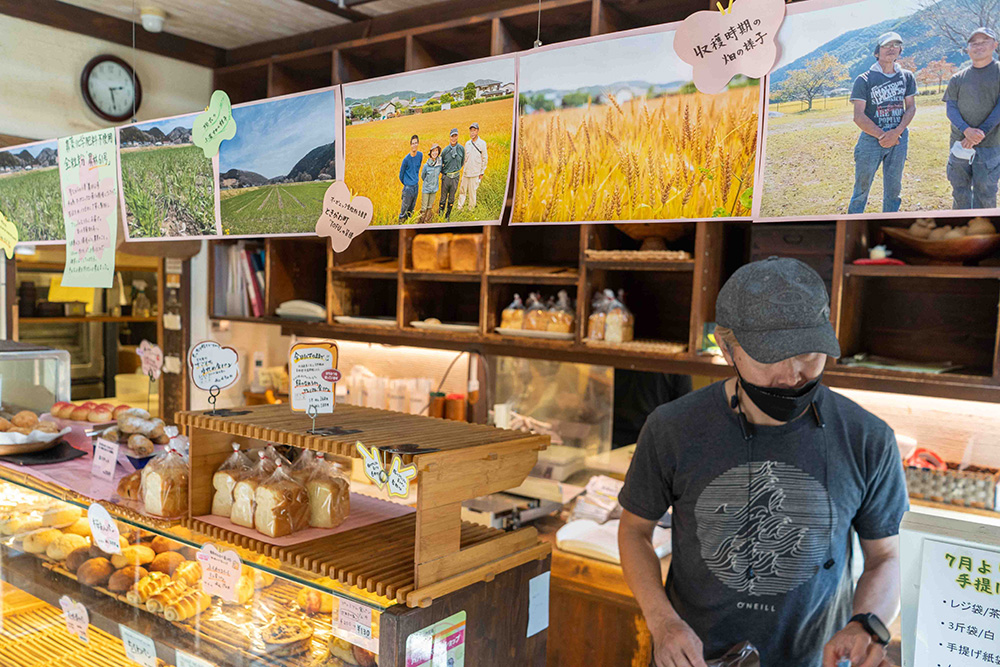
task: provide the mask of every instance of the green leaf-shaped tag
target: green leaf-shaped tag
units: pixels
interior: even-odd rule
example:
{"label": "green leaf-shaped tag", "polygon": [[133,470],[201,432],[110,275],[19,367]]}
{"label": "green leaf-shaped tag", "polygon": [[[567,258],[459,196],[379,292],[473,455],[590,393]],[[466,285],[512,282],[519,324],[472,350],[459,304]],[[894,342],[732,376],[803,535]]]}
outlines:
{"label": "green leaf-shaped tag", "polygon": [[209,105],[204,112],[198,115],[194,121],[192,137],[194,144],[203,149],[206,158],[211,158],[218,154],[220,145],[223,140],[232,139],[235,135],[237,130],[235,120],[232,115],[232,107],[228,94],[221,90],[215,90],[212,95]]}

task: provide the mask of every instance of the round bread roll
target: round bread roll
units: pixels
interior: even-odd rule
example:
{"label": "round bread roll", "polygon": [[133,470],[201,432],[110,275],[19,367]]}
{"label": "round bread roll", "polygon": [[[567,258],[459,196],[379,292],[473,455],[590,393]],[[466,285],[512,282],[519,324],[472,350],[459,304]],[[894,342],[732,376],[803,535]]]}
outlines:
{"label": "round bread roll", "polygon": [[86,517],[81,517],[71,525],[63,529],[63,533],[79,535],[85,537],[91,537],[91,530],[89,521]]}
{"label": "round bread roll", "polygon": [[28,553],[37,554],[45,553],[49,545],[55,540],[62,535],[60,530],[52,528],[41,528],[25,535],[23,539],[23,550]]}
{"label": "round bread roll", "polygon": [[4,418],[0,417],[0,432],[6,432],[14,425],[10,421]]}
{"label": "round bread roll", "polygon": [[947,225],[942,227],[938,227],[932,230],[928,237],[930,241],[931,240],[942,240],[948,232],[952,231],[952,227]]}
{"label": "round bread roll", "polygon": [[149,572],[161,572],[167,574],[172,575],[178,566],[187,560],[179,553],[175,551],[165,551],[155,556],[149,567]]}
{"label": "round bread roll", "polygon": [[32,428],[39,422],[38,417],[35,413],[28,410],[22,410],[12,417],[11,422],[14,426],[25,428]]}
{"label": "round bread roll", "polygon": [[8,432],[12,433],[16,433],[24,435],[30,435],[34,429],[30,427],[23,427],[13,426]]}
{"label": "round bread roll", "polygon": [[129,565],[145,565],[150,563],[155,559],[156,555],[150,547],[143,545],[133,545],[123,548],[121,554],[115,554],[111,556],[111,563],[115,569],[121,569]]}
{"label": "round bread roll", "polygon": [[115,572],[110,578],[106,587],[112,592],[119,593],[123,593],[127,591],[137,582],[148,575],[147,570],[140,566],[128,566]]}
{"label": "round bread roll", "polygon": [[87,560],[80,566],[76,573],[79,582],[87,586],[103,586],[107,584],[115,569],[107,559],[98,557]]}
{"label": "round bread roll", "polygon": [[118,428],[120,433],[129,435],[141,432],[144,424],[144,420],[134,415],[128,414],[124,414],[118,418]]}
{"label": "round bread roll", "polygon": [[990,220],[983,218],[973,218],[968,224],[969,235],[982,235],[995,234],[997,230]]}
{"label": "round bread roll", "polygon": [[71,420],[85,422],[89,421],[90,408],[79,406],[81,407],[75,407],[67,418]]}
{"label": "round bread roll", "polygon": [[54,527],[63,528],[72,525],[82,517],[82,509],[76,506],[60,504],[45,511],[42,516],[43,525],[50,527]]}
{"label": "round bread roll", "polygon": [[79,535],[64,533],[51,542],[46,549],[46,555],[53,560],[62,561],[66,560],[71,553],[80,548],[89,546],[89,540],[85,537]]}
{"label": "round bread roll", "polygon": [[962,238],[966,236],[965,229],[961,227],[950,230],[942,238],[945,240],[951,239]]}
{"label": "round bread roll", "polygon": [[162,419],[156,418],[151,421],[151,425],[147,424],[148,428],[145,435],[151,438],[157,438],[165,435],[165,424]]}
{"label": "round bread roll", "polygon": [[171,540],[163,536],[155,536],[150,544],[150,546],[157,555],[169,552],[177,552],[184,547],[181,543]]}
{"label": "round bread roll", "polygon": [[97,409],[91,410],[88,416],[88,421],[92,423],[104,423],[113,421],[113,414],[111,410],[99,408]]}
{"label": "round bread roll", "polygon": [[133,434],[128,439],[127,446],[131,453],[133,453],[139,456],[148,456],[152,454],[154,450],[154,443],[148,438],[141,434]]}
{"label": "round bread roll", "polygon": [[84,546],[76,549],[68,554],[64,562],[65,569],[75,573],[80,567],[84,563],[92,558],[89,546]]}

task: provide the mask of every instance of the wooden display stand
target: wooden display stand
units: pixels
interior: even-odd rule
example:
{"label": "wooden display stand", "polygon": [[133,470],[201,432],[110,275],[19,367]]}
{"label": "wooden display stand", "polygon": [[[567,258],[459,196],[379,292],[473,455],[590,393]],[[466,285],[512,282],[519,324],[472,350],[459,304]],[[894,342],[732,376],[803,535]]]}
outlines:
{"label": "wooden display stand", "polygon": [[[427,607],[437,598],[549,555],[551,546],[540,541],[532,526],[508,533],[461,521],[461,501],[519,486],[537,462],[538,451],[547,448],[549,437],[353,406],[338,406],[334,414],[317,416],[315,428],[334,435],[312,435],[313,421],[303,413],[292,413],[288,404],[246,407],[228,416],[213,416],[210,411],[177,413],[176,421],[190,441],[190,528],[200,533],[274,557],[290,566],[305,569],[410,607]],[[390,453],[401,452],[404,464],[413,463],[418,468],[416,513],[293,546],[280,547],[199,521],[196,517],[210,513],[213,494],[212,478],[216,469],[231,454],[232,441],[247,447],[270,443],[306,448],[342,458],[357,458],[356,442]]]}

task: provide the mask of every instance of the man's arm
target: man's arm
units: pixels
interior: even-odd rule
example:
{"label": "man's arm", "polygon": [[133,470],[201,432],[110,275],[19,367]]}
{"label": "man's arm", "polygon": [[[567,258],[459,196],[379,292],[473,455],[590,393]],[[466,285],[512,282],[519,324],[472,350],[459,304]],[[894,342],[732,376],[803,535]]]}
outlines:
{"label": "man's arm", "polygon": [[488,160],[488,146],[484,139],[484,148],[482,152],[482,167],[480,177],[481,179],[487,168]]}
{"label": "man's arm", "polygon": [[405,185],[404,178],[404,174],[407,160],[409,156],[406,156],[401,163],[399,174],[399,181]]}
{"label": "man's arm", "polygon": [[[860,539],[864,560],[864,571],[858,582],[854,597],[853,614],[874,613],[888,627],[895,619],[900,609],[900,584],[899,537],[895,536],[872,540]],[[885,658],[885,649],[875,642],[860,623],[852,622],[836,634],[824,648],[823,667],[834,667],[840,658],[849,657],[854,665],[862,664],[863,660],[872,659],[872,665]]]}
{"label": "man's arm", "polygon": [[853,100],[854,106],[854,123],[865,133],[877,139],[881,139],[886,133],[873,121],[865,114],[866,100],[856,99]]}
{"label": "man's arm", "polygon": [[652,545],[652,535],[657,522],[645,519],[624,509],[619,528],[618,540],[623,573],[641,609],[654,641],[655,653],[655,666],[660,667],[705,667],[702,642],[688,625],[678,615],[668,600],[662,583],[660,562]]}
{"label": "man's arm", "polygon": [[880,145],[887,148],[897,145],[903,132],[912,120],[916,113],[915,96],[909,96],[904,98],[905,110],[900,122],[896,127],[886,132],[879,140]]}

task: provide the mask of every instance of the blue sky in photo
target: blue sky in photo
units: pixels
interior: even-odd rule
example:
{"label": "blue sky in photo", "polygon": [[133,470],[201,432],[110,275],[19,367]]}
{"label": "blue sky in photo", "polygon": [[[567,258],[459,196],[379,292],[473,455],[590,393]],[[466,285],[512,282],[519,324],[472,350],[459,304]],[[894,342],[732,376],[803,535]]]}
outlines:
{"label": "blue sky in photo", "polygon": [[234,168],[257,173],[269,178],[285,175],[303,157],[314,148],[334,142],[338,123],[335,94],[332,90],[283,99],[273,100],[232,108],[237,127],[237,134],[232,140],[224,141],[220,148],[220,174]]}
{"label": "blue sky in photo", "polygon": [[27,150],[33,157],[37,157],[40,152],[47,148],[57,152],[58,146],[57,139],[36,144],[32,146],[16,146],[4,148],[1,152],[6,152],[15,155],[19,155],[23,151]]}
{"label": "blue sky in photo", "polygon": [[148,131],[154,128],[158,128],[166,135],[175,128],[180,127],[190,130],[193,128],[194,121],[198,114],[188,114],[188,115],[173,117],[168,119],[135,124],[134,127],[142,131]]}
{"label": "blue sky in photo", "polygon": [[506,83],[515,82],[515,58],[505,58],[439,68],[428,71],[402,74],[371,82],[362,82],[344,85],[344,98],[363,99],[378,95],[392,95],[399,91],[434,92],[448,90],[465,85],[471,81],[488,79]]}

